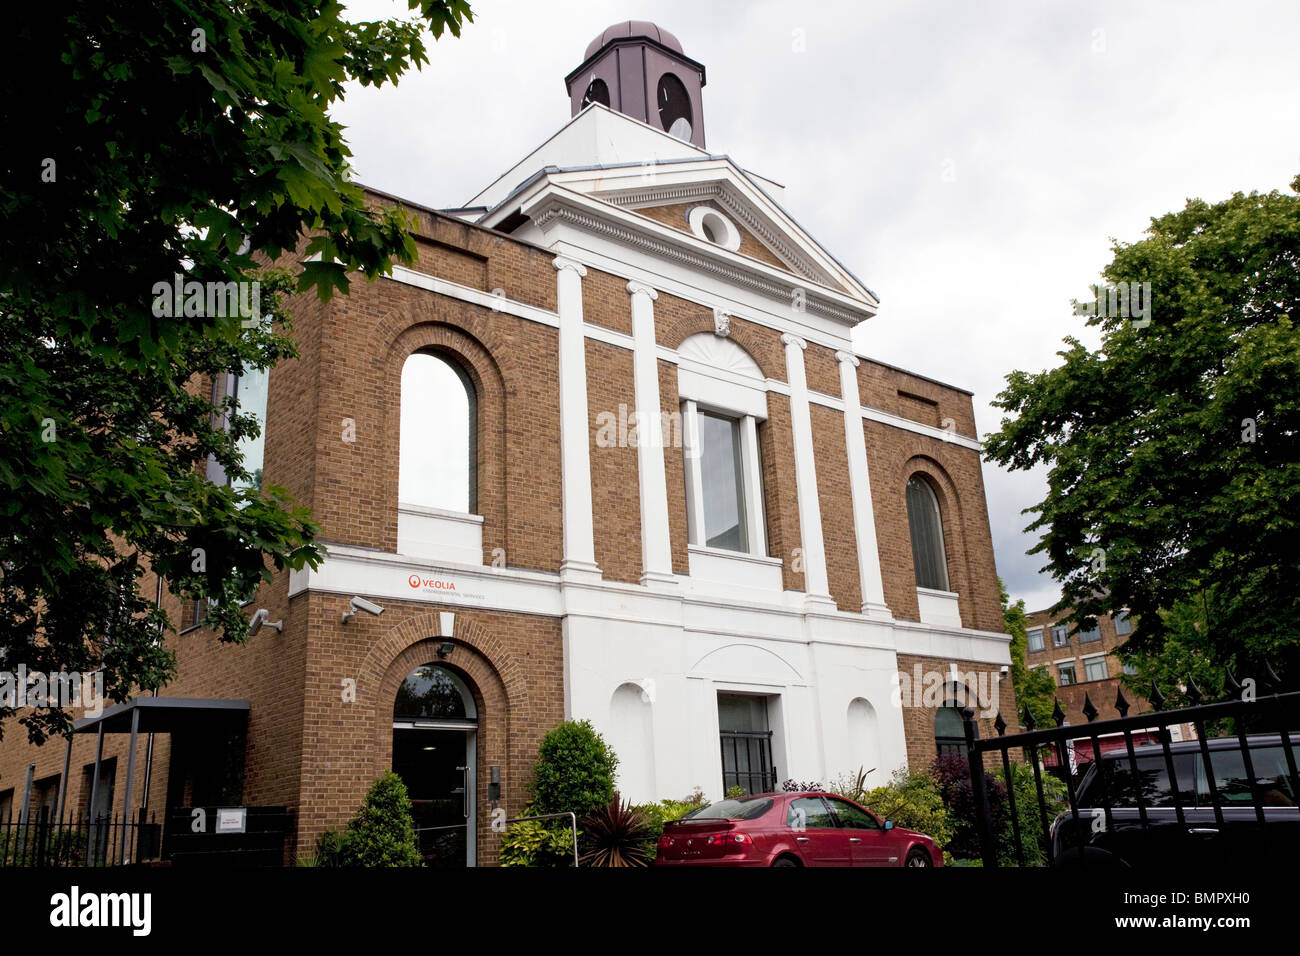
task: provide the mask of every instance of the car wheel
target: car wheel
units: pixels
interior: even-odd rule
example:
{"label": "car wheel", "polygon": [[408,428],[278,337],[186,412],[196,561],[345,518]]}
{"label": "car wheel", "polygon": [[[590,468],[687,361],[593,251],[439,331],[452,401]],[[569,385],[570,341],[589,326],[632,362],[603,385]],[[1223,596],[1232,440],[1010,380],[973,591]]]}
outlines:
{"label": "car wheel", "polygon": [[913,848],[909,853],[905,861],[905,866],[910,867],[933,867],[933,862],[930,856],[924,849],[918,848]]}
{"label": "car wheel", "polygon": [[801,864],[794,858],[790,856],[781,856],[776,859],[771,866],[776,867],[799,867]]}

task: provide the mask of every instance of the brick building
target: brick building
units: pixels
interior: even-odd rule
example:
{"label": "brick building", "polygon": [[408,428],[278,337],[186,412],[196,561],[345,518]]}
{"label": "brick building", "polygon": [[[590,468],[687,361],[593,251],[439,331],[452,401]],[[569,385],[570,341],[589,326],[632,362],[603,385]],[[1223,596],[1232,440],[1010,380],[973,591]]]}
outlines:
{"label": "brick building", "polygon": [[264,436],[247,447],[267,483],[286,486],[323,527],[328,556],[318,570],[279,575],[248,607],[268,622],[244,647],[218,646],[195,612],[164,596],[178,623],[179,676],[156,700],[135,701],[83,722],[72,744],[33,749],[11,732],[0,747],[0,798],[16,809],[40,798],[86,810],[99,738],[104,741],[95,807],[285,806],[294,810],[299,848],[352,815],[376,775],[391,767],[404,776],[441,861],[493,863],[500,838],[489,827],[493,806],[520,813],[539,736],[565,717],[590,718],[620,754],[620,790],[634,801],[771,786],[785,778],[830,780],[863,767],[874,785],[904,763],[926,764],[961,733],[953,703],[973,702],[985,719],[1014,708],[970,392],[855,354],[849,332],[876,313],[877,298],[782,207],[782,187],[705,148],[702,96],[706,70],[655,25],[630,21],[605,30],[566,80],[573,118],[460,208],[435,211],[373,190],[375,204],[401,204],[417,215],[418,262],[325,304],[306,297],[292,304],[301,357],[224,387],[265,408]]}
{"label": "brick building", "polygon": [[[1056,695],[1069,725],[1078,726],[1088,723],[1084,712],[1087,700],[1091,702],[1100,715],[1095,719],[1104,720],[1119,716],[1114,706],[1121,690],[1133,715],[1151,712],[1153,708],[1148,698],[1122,686],[1122,676],[1129,673],[1117,653],[1132,633],[1135,625],[1124,612],[1099,617],[1092,629],[1073,629],[1063,621],[1069,611],[1053,614],[1050,609],[1028,613],[1026,663],[1028,667],[1046,669],[1057,685]],[[1189,725],[1173,725],[1171,729],[1172,740],[1191,739],[1195,734]],[[1116,737],[1113,745],[1122,746],[1122,740]],[[1112,745],[1103,741],[1103,751]]]}

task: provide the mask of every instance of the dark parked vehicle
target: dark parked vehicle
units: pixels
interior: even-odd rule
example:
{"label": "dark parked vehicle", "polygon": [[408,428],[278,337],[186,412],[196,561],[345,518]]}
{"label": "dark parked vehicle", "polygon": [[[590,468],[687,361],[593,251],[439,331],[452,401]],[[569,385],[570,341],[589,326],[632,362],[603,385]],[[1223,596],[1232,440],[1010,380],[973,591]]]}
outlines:
{"label": "dark parked vehicle", "polygon": [[[1300,813],[1297,782],[1280,734],[1246,737],[1254,778],[1253,782],[1238,737],[1205,740],[1213,770],[1213,790],[1198,740],[1171,743],[1169,762],[1159,745],[1135,747],[1136,774],[1125,750],[1108,753],[1086,770],[1078,786],[1078,821],[1068,810],[1057,816],[1050,829],[1054,865],[1168,866],[1172,865],[1241,867],[1300,853]],[[1300,747],[1300,734],[1288,734],[1293,750]]]}
{"label": "dark parked vehicle", "polygon": [[696,809],[682,818],[666,824],[658,845],[656,866],[702,865],[707,866],[942,866],[942,852],[930,837],[883,820],[851,800],[833,794],[818,792],[768,793],[725,800]]}

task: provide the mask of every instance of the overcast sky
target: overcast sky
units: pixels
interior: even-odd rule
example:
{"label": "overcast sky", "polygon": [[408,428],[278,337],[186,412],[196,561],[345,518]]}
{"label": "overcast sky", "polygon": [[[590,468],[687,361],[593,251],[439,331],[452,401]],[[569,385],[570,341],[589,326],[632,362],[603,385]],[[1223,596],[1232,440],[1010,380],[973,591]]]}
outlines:
{"label": "overcast sky", "polygon": [[[1000,416],[990,405],[1009,370],[1048,368],[1067,333],[1094,342],[1070,308],[1111,258],[1110,240],[1137,241],[1151,217],[1180,208],[1189,196],[1215,201],[1237,191],[1284,189],[1300,168],[1300,2],[1231,2],[914,2],[702,2],[698,0],[561,3],[520,0],[470,0],[477,19],[462,34],[430,45],[430,64],[393,88],[352,90],[334,116],[347,126],[358,180],[423,204],[459,206],[570,119],[562,78],[580,63],[589,41],[617,20],[650,19],[678,37],[685,52],[708,68],[703,109],[708,148],[786,186],[785,207],[805,228],[881,297],[880,314],[854,332],[859,352],[970,389],[981,436],[997,428]],[[1034,610],[1054,603],[1060,591],[1025,551],[1033,544],[1020,511],[1043,497],[1043,475],[1010,474],[986,463],[984,474],[998,570],[1013,595]],[[347,4],[352,20],[405,15],[406,3],[369,0]]]}

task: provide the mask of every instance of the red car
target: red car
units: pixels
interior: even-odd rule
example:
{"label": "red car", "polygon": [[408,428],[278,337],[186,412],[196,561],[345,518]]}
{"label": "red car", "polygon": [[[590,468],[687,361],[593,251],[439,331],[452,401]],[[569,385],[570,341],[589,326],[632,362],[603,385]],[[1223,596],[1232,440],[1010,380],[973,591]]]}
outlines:
{"label": "red car", "polygon": [[895,826],[846,798],[823,792],[768,793],[725,800],[692,811],[681,819],[665,824],[654,865],[663,866],[698,865],[731,866],[942,866],[942,851],[928,835]]}

